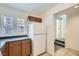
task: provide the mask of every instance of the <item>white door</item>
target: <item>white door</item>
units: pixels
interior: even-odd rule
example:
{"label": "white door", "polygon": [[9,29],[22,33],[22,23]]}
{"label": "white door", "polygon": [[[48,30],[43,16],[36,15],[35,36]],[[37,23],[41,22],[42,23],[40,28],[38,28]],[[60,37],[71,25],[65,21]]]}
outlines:
{"label": "white door", "polygon": [[44,52],[46,51],[46,35],[33,35],[32,41],[32,45],[33,51],[32,50],[33,54],[34,55],[39,55]]}

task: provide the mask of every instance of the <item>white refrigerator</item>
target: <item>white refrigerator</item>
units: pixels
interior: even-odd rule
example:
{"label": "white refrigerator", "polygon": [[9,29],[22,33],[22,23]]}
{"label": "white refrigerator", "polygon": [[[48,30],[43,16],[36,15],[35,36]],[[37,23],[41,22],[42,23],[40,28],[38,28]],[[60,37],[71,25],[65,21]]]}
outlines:
{"label": "white refrigerator", "polygon": [[46,27],[41,23],[32,23],[30,24],[29,25],[29,37],[31,38],[32,42],[32,55],[36,56],[42,54],[40,53],[44,53],[46,50]]}

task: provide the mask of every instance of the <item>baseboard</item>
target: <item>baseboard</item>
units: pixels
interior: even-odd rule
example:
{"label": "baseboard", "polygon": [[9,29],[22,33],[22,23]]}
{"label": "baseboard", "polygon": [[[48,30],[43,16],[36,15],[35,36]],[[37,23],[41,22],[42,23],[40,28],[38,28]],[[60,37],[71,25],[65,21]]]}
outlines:
{"label": "baseboard", "polygon": [[[40,54],[36,56],[40,56],[44,54],[45,53],[47,53],[51,56],[55,56],[46,51],[45,51]],[[32,54],[29,56],[34,56]]]}
{"label": "baseboard", "polygon": [[40,54],[36,56],[39,56],[43,54],[47,52],[45,51]]}

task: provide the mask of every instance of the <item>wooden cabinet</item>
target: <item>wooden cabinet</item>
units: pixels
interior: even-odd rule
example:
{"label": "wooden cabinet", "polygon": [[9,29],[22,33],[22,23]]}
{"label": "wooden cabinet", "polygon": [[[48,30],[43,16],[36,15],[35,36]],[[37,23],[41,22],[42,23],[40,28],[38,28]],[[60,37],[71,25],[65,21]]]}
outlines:
{"label": "wooden cabinet", "polygon": [[7,43],[1,48],[1,52],[3,56],[8,56],[8,43]]}
{"label": "wooden cabinet", "polygon": [[38,22],[42,22],[42,19],[37,17],[29,16],[28,15],[28,20],[31,21]]}
{"label": "wooden cabinet", "polygon": [[26,56],[30,55],[30,48],[31,50],[30,46],[31,48],[30,44],[30,40],[28,39],[26,40],[22,40],[22,56]]}
{"label": "wooden cabinet", "polygon": [[8,44],[9,52],[9,56],[21,56],[21,41],[11,41],[13,42],[8,42],[9,46]]}
{"label": "wooden cabinet", "polygon": [[29,56],[31,52],[31,40],[29,39],[23,39],[25,40],[21,40],[8,42],[2,47],[1,51],[3,56]]}

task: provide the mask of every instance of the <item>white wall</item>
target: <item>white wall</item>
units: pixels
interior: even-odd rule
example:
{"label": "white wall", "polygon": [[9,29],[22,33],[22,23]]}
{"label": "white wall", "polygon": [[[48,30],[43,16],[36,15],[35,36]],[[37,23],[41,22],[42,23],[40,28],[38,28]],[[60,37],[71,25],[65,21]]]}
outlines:
{"label": "white wall", "polygon": [[71,13],[68,14],[68,24],[66,38],[66,48],[70,48],[75,50],[78,51],[79,51],[79,8],[78,11],[76,10]]}
{"label": "white wall", "polygon": [[66,3],[68,4],[64,3],[62,5],[62,3],[58,5],[57,5],[50,10],[46,13],[43,15],[42,14],[43,22],[47,27],[47,52],[51,54],[52,55],[54,55],[54,46],[55,32],[55,23],[54,16],[52,16],[56,13],[68,8],[76,4],[70,4]]}

